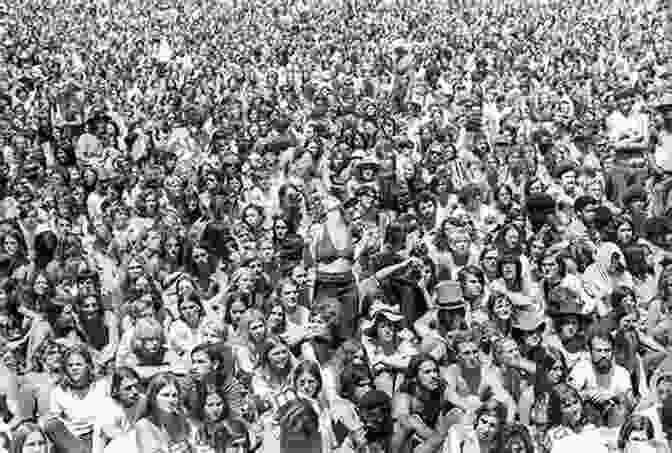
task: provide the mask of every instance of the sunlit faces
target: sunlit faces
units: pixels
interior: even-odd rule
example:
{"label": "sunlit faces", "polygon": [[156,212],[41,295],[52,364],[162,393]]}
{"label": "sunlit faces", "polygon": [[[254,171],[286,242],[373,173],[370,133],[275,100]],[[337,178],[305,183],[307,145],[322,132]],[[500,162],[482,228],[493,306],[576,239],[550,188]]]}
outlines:
{"label": "sunlit faces", "polygon": [[100,304],[97,297],[92,295],[89,295],[84,298],[81,303],[79,309],[81,313],[85,319],[91,319],[95,317],[99,312],[101,308]]}
{"label": "sunlit faces", "polygon": [[67,357],[65,364],[67,374],[74,385],[80,386],[84,386],[89,383],[90,373],[90,367],[85,358],[81,354],[73,353]]}
{"label": "sunlit faces", "polygon": [[261,342],[264,338],[266,334],[266,328],[265,324],[263,320],[254,320],[249,325],[249,334],[252,341],[257,343]]}
{"label": "sunlit faces", "polygon": [[287,310],[292,311],[296,309],[298,305],[298,296],[299,292],[297,287],[292,281],[288,281],[281,287],[281,299]]}
{"label": "sunlit faces", "polygon": [[168,414],[179,414],[179,392],[177,387],[171,384],[169,384],[160,389],[156,395],[156,406],[158,410]]}
{"label": "sunlit faces", "polygon": [[225,416],[227,411],[227,407],[226,402],[220,394],[216,392],[211,392],[207,394],[203,407],[203,413],[205,417],[207,422],[216,422],[221,420]]}
{"label": "sunlit faces", "polygon": [[565,315],[557,321],[558,325],[558,333],[561,339],[570,339],[575,337],[579,330],[580,325],[579,318],[574,315]]}
{"label": "sunlit faces", "polygon": [[199,351],[193,353],[191,357],[191,367],[190,371],[192,376],[196,377],[197,379],[201,379],[205,376],[211,372],[215,370],[216,363],[212,361],[210,357],[206,351],[199,350]]}
{"label": "sunlit faces", "polygon": [[269,364],[273,369],[278,370],[285,370],[289,363],[290,357],[289,349],[284,344],[278,343],[273,346],[267,353],[267,359]]}
{"label": "sunlit faces", "polygon": [[140,397],[140,382],[136,379],[130,376],[122,378],[121,382],[119,386],[118,394],[118,398],[121,403],[123,407],[128,408],[133,407],[139,401]]}
{"label": "sunlit faces", "polygon": [[296,379],[296,390],[299,397],[306,398],[315,398],[320,387],[320,382],[315,376],[308,372],[304,370]]}
{"label": "sunlit faces", "polygon": [[182,317],[185,322],[191,326],[195,326],[198,325],[200,320],[202,311],[202,307],[194,300],[186,299],[179,304],[179,310]]}
{"label": "sunlit faces", "polygon": [[513,313],[513,304],[509,298],[505,296],[501,296],[496,298],[493,302],[492,307],[492,311],[496,319],[504,321],[510,320]]}
{"label": "sunlit faces", "polygon": [[438,365],[432,360],[425,360],[418,368],[417,375],[416,379],[417,379],[419,385],[423,388],[430,391],[434,391],[438,389],[440,384],[440,378]]}

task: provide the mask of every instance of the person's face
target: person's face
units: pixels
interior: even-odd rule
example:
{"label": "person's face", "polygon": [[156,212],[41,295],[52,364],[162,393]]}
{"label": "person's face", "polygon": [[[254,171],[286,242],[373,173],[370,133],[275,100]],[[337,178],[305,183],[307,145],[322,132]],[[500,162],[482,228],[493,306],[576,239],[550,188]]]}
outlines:
{"label": "person's face", "polygon": [[561,407],[561,411],[564,424],[571,426],[577,426],[581,420],[583,407],[582,408],[582,403],[579,398],[571,397],[567,400],[562,402]]}
{"label": "person's face", "polygon": [[656,388],[656,393],[659,401],[663,402],[672,397],[672,376],[668,375],[665,375],[659,379]]}
{"label": "person's face", "polygon": [[255,209],[249,209],[245,211],[245,216],[244,218],[245,222],[248,226],[255,227],[259,224],[261,218],[257,210]]}
{"label": "person's face", "polygon": [[575,190],[576,186],[576,173],[572,171],[567,171],[560,177],[562,186],[567,192],[571,193]]}
{"label": "person's face", "polygon": [[559,334],[561,338],[566,339],[570,339],[575,337],[578,332],[579,326],[579,322],[577,316],[567,316],[562,322],[559,330]]}
{"label": "person's face", "polygon": [[179,414],[179,393],[177,387],[171,384],[169,384],[160,389],[157,394],[155,403],[157,408],[161,411],[168,414]]}
{"label": "person's face", "polygon": [[512,438],[508,441],[509,451],[512,453],[524,453],[527,451],[525,442],[520,436],[516,436]]}
{"label": "person's face", "polygon": [[609,371],[612,367],[613,355],[613,348],[611,343],[601,338],[593,338],[591,345],[591,359],[593,364],[597,371],[603,374]]}
{"label": "person's face", "polygon": [[618,227],[617,232],[617,240],[622,244],[628,244],[632,241],[633,235],[632,228],[629,223],[623,223]]}
{"label": "person's face", "polygon": [[268,360],[271,367],[278,370],[285,368],[289,362],[289,351],[285,345],[279,344],[272,348],[268,353]]}
{"label": "person's face", "polygon": [[283,303],[287,309],[293,310],[297,307],[298,301],[298,288],[293,284],[288,283],[282,287],[281,296]]}
{"label": "person's face", "polygon": [[281,326],[284,320],[284,310],[282,306],[276,306],[271,309],[268,315],[267,320],[268,323],[271,328],[278,326]]}
{"label": "person's face", "polygon": [[504,188],[503,188],[498,192],[498,196],[500,203],[501,203],[505,206],[509,204],[511,201],[511,195],[508,189]]}
{"label": "person's face", "polygon": [[432,218],[435,210],[434,203],[430,201],[428,201],[420,203],[419,208],[419,213],[421,217],[426,218]]}
{"label": "person's face", "polygon": [[143,272],[142,264],[137,261],[134,260],[129,263],[128,268],[128,273],[129,277],[133,280],[136,280]]}
{"label": "person's face", "polygon": [[122,230],[126,228],[128,224],[129,218],[129,214],[124,210],[120,210],[116,213],[115,218],[115,226],[118,230]]}
{"label": "person's face", "polygon": [[438,389],[440,384],[439,370],[437,364],[433,361],[428,360],[422,363],[419,367],[417,376],[418,384],[423,388],[430,391],[434,391]]}
{"label": "person's face", "polygon": [[249,328],[249,334],[253,342],[260,342],[264,339],[266,332],[266,328],[263,321],[257,320],[250,323]]}
{"label": "person's face", "polygon": [[230,307],[230,313],[229,313],[231,321],[234,326],[237,326],[243,313],[245,312],[247,308],[243,302],[238,300],[232,303]]}
{"label": "person's face", "polygon": [[469,251],[470,242],[467,235],[463,233],[455,233],[452,239],[452,247],[455,252],[460,255],[466,255]]}
{"label": "person's face", "polygon": [[520,238],[519,235],[518,231],[512,228],[510,228],[506,233],[504,239],[508,247],[516,247],[519,243]]}
{"label": "person's face", "polygon": [[152,214],[156,213],[158,205],[158,203],[155,195],[153,194],[148,194],[145,199],[145,206],[148,214]]}
{"label": "person's face", "polygon": [[198,304],[194,301],[190,300],[186,300],[180,304],[180,312],[184,321],[188,324],[192,326],[198,325],[201,315],[201,309]]}
{"label": "person's face", "polygon": [[128,408],[135,406],[139,400],[140,396],[140,383],[138,380],[130,377],[123,378],[119,387],[119,399],[123,407]]}
{"label": "person's face", "polygon": [[164,247],[167,255],[169,257],[172,259],[176,259],[179,257],[180,247],[179,241],[175,238],[169,238],[166,242]]}
{"label": "person's face", "polygon": [[4,245],[5,251],[8,255],[12,256],[16,254],[18,251],[19,247],[18,242],[13,236],[9,235],[6,235],[4,241]]}
{"label": "person's face", "polygon": [[554,257],[549,256],[543,259],[540,264],[542,275],[547,279],[554,279],[559,273],[559,267],[557,262]]}
{"label": "person's face", "polygon": [[319,382],[317,378],[308,372],[304,372],[296,378],[296,390],[299,397],[304,398],[316,398],[319,387]]}
{"label": "person's face", "polygon": [[22,453],[47,453],[49,450],[49,446],[47,440],[43,434],[38,431],[34,431],[26,436],[21,452]]}
{"label": "person's face", "polygon": [[45,276],[41,275],[38,275],[35,280],[34,285],[34,291],[36,295],[45,295],[47,292],[49,288],[49,284]]}
{"label": "person's face", "polygon": [[499,426],[499,421],[496,417],[489,415],[485,414],[481,415],[477,421],[475,430],[479,440],[489,442],[493,440],[497,434]]}
{"label": "person's face", "polygon": [[203,410],[207,422],[216,422],[221,420],[224,414],[224,411],[226,407],[225,402],[221,396],[216,393],[212,392],[207,395],[204,403]]}
{"label": "person's face", "polygon": [[377,332],[378,340],[383,343],[391,343],[394,341],[395,335],[396,330],[393,322],[389,320],[382,316],[378,321],[376,330]]}
{"label": "person's face", "polygon": [[477,277],[469,274],[465,279],[464,290],[466,298],[467,297],[473,298],[478,297],[482,294],[483,290],[483,286],[480,281]]}
{"label": "person's face", "polygon": [[151,355],[157,354],[160,350],[161,346],[161,342],[159,338],[150,337],[143,339],[142,344],[143,347],[146,352]]}
{"label": "person's face", "polygon": [[200,380],[209,373],[214,370],[214,365],[208,354],[204,351],[200,351],[192,354],[191,360],[191,375]]}
{"label": "person's face", "polygon": [[286,223],[283,221],[277,221],[275,225],[275,234],[277,239],[284,239],[287,235],[288,229]]}
{"label": "person's face", "polygon": [[83,301],[80,307],[80,310],[83,316],[87,319],[91,319],[95,317],[99,309],[99,305],[97,299],[94,297],[86,297]]}
{"label": "person's face", "polygon": [[508,297],[502,297],[494,302],[493,307],[493,313],[497,319],[502,320],[508,320],[511,318],[513,311],[513,307],[511,302]]}
{"label": "person's face", "polygon": [[480,362],[478,354],[478,348],[476,344],[472,342],[466,342],[458,345],[458,358],[463,368],[470,369],[474,369],[480,367]]}
{"label": "person's face", "polygon": [[307,273],[305,269],[301,266],[296,266],[298,267],[293,268],[291,277],[294,282],[299,289],[305,286],[307,278]]}
{"label": "person's face", "polygon": [[52,346],[44,353],[44,358],[43,360],[45,368],[50,371],[57,371],[62,369],[62,365],[63,355],[60,349]]}
{"label": "person's face", "polygon": [[516,268],[515,264],[511,263],[504,263],[502,266],[501,270],[502,276],[503,279],[509,281],[515,280],[516,276]]}
{"label": "person's face", "polygon": [[67,373],[70,377],[73,382],[79,385],[86,383],[89,377],[89,367],[85,359],[79,354],[71,354],[68,358],[66,362],[66,369]]}
{"label": "person's face", "polygon": [[254,285],[254,279],[252,274],[248,269],[248,271],[241,273],[237,283],[239,290],[245,293],[249,293]]}
{"label": "person's face", "polygon": [[516,359],[520,357],[520,351],[518,346],[515,340],[507,339],[502,341],[499,352],[500,359],[502,363],[507,365],[511,363]]}

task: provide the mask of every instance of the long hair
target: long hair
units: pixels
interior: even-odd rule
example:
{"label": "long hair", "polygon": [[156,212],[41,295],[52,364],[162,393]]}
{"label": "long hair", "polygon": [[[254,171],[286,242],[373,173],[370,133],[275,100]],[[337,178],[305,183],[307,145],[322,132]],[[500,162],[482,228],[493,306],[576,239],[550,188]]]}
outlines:
{"label": "long hair", "polygon": [[182,389],[177,377],[171,373],[159,373],[154,375],[148,384],[144,410],[142,412],[145,418],[159,428],[164,428],[173,441],[178,441],[183,440],[188,436],[190,429],[183,413],[177,414],[170,414],[175,416],[166,418],[157,405],[156,400],[159,392],[165,387],[170,385],[176,387],[178,394],[178,399],[181,399],[181,393]]}
{"label": "long hair", "polygon": [[429,354],[421,353],[412,358],[408,366],[405,377],[406,379],[399,391],[418,397],[424,394],[422,402],[424,406],[423,417],[426,423],[433,426],[443,408],[443,393],[445,386],[442,381],[440,386],[429,395],[425,392],[421,392],[420,385],[418,381],[418,376],[421,365],[427,362],[431,362],[435,364],[438,370],[440,366],[437,360]]}
{"label": "long hair", "polygon": [[114,400],[118,402],[119,400],[119,394],[121,387],[121,385],[124,379],[131,379],[140,382],[140,378],[137,372],[133,369],[129,367],[123,366],[116,368],[112,374],[110,382],[110,397]]}
{"label": "long hair", "polygon": [[[302,451],[307,451],[316,452],[315,448],[319,448],[320,453],[322,449],[318,447],[321,443],[319,416],[310,402],[302,399],[293,399],[279,408],[276,416],[281,432],[280,436],[281,452]],[[307,443],[311,445],[310,449],[306,450]]]}
{"label": "long hair", "polygon": [[293,386],[295,391],[297,391],[298,380],[302,374],[308,374],[315,378],[318,385],[316,391],[315,395],[309,396],[312,398],[317,399],[321,392],[323,387],[323,382],[321,369],[318,363],[310,360],[303,360],[295,367],[292,373],[292,380],[291,385]]}
{"label": "long hair", "polygon": [[548,412],[549,420],[549,427],[562,426],[564,422],[563,418],[563,406],[569,401],[573,400],[583,404],[582,400],[577,390],[573,387],[566,383],[560,383],[553,387],[550,393]]}
{"label": "long hair", "polygon": [[24,444],[29,435],[34,433],[38,433],[42,436],[44,440],[48,442],[48,438],[42,429],[38,424],[26,422],[21,424],[16,428],[12,432],[12,439],[10,453],[23,453]]}
{"label": "long hair", "polygon": [[88,385],[94,382],[94,365],[92,357],[87,346],[81,345],[75,345],[66,351],[63,358],[64,368],[64,378],[61,383],[61,386],[66,390],[74,388],[74,383],[70,374],[68,371],[68,362],[71,357],[77,355],[81,356],[84,360],[88,368],[87,373]]}

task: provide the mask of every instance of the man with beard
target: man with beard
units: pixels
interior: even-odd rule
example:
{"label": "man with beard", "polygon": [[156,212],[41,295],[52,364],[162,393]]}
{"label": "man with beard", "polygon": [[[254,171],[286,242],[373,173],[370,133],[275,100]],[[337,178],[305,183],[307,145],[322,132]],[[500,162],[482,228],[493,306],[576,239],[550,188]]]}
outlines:
{"label": "man with beard", "polygon": [[[446,399],[457,407],[472,415],[482,403],[480,396],[486,392],[493,394],[496,399],[512,404],[512,399],[505,389],[501,380],[496,371],[492,367],[486,366],[481,362],[478,338],[471,332],[458,333],[453,341],[454,349],[458,362],[442,369],[442,377],[446,382]],[[508,411],[511,416],[513,411]]]}
{"label": "man with beard", "polygon": [[390,451],[390,441],[393,431],[393,422],[391,417],[392,403],[390,397],[384,392],[377,390],[370,390],[359,399],[357,406],[358,412],[363,426],[350,437],[346,439],[344,443],[340,448],[340,453],[382,453]]}
{"label": "man with beard", "polygon": [[590,401],[603,408],[616,398],[621,399],[630,396],[632,392],[632,385],[629,372],[622,366],[616,364],[614,360],[614,342],[609,332],[605,329],[598,328],[588,336],[588,344],[591,360],[579,362],[572,370],[567,381],[578,390],[584,400]]}

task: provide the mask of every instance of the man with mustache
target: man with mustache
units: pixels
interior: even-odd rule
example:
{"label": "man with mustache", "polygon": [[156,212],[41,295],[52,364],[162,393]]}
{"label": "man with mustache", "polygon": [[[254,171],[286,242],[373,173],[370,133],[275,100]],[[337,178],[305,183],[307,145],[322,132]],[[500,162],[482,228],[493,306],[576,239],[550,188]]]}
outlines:
{"label": "man with mustache", "polygon": [[568,382],[578,390],[585,401],[590,401],[601,407],[605,407],[610,401],[630,396],[632,392],[632,386],[629,372],[623,367],[614,363],[614,343],[609,331],[600,328],[589,334],[588,344],[591,360],[579,362],[571,371]]}

